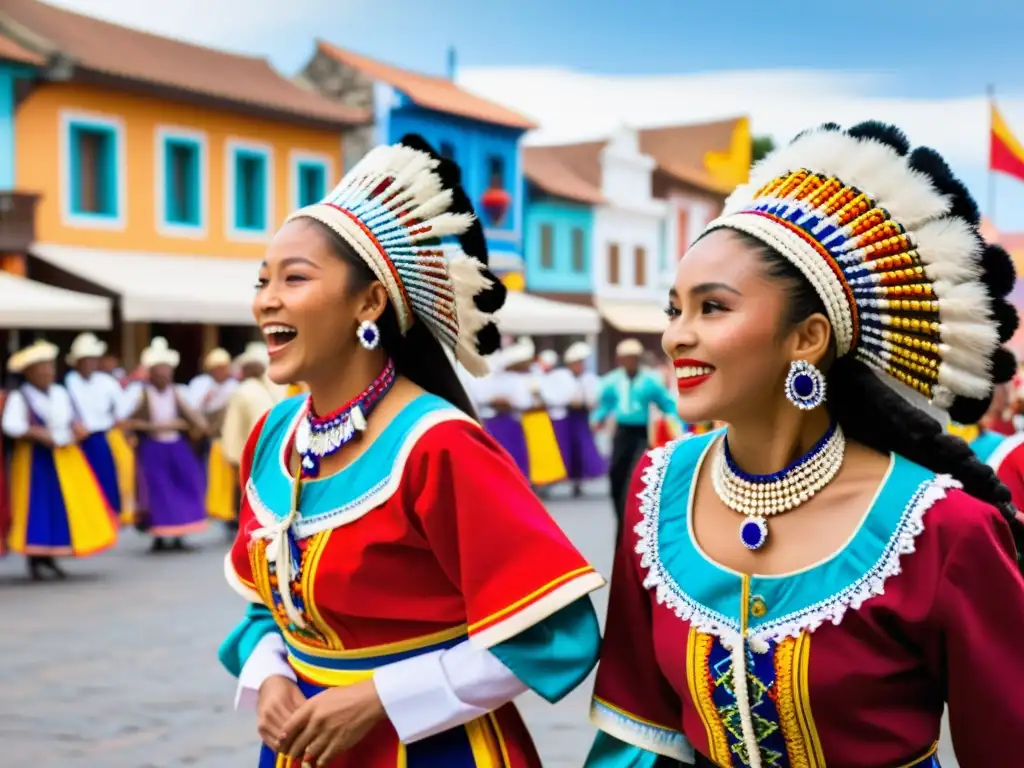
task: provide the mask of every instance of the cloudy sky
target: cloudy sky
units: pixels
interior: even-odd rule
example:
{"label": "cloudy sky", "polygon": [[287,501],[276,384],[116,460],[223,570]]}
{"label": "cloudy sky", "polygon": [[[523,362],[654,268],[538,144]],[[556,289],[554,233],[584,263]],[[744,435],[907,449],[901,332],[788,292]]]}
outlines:
{"label": "cloudy sky", "polygon": [[[1024,4],[1016,0],[889,0],[883,3],[820,3],[689,0],[429,0],[180,0],[159,4],[127,0],[51,0],[55,4],[146,29],[236,51],[265,55],[289,75],[309,57],[315,36],[406,67],[443,73],[449,45],[457,49],[459,80],[468,87],[527,112],[545,126],[531,141],[557,141],[604,133],[617,124],[653,125],[746,113],[752,116],[754,131],[784,139],[809,124],[827,120],[846,122],[867,118],[891,119],[906,129],[914,141],[941,149],[987,207],[989,186],[986,170],[988,139],[987,85],[994,86],[1004,113],[1024,140]],[[1024,229],[1024,183],[999,178],[995,186],[995,219],[1002,228]]]}

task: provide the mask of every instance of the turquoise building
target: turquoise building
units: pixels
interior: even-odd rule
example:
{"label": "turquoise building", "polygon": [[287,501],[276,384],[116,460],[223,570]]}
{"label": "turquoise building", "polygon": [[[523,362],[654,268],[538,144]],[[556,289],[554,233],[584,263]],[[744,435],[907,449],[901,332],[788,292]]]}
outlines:
{"label": "turquoise building", "polygon": [[599,187],[577,175],[560,161],[548,147],[530,147],[523,149],[526,209],[524,227],[524,252],[526,287],[530,292],[564,300],[588,302],[593,293],[594,207],[605,202]]}

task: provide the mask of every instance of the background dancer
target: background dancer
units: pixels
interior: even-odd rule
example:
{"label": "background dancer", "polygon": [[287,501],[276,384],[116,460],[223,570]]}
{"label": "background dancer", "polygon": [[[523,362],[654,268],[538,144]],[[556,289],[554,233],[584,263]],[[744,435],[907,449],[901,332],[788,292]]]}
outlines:
{"label": "background dancer", "polygon": [[75,422],[74,406],[66,389],[55,382],[57,347],[49,342],[39,341],[10,357],[7,371],[23,376],[23,383],[7,395],[2,418],[2,430],[14,442],[10,466],[11,518],[9,544],[11,551],[27,555],[30,576],[34,580],[43,579],[47,571],[60,578],[67,576],[56,562],[55,557],[85,557],[107,549],[116,543],[117,531],[116,518],[92,469],[77,442],[87,437],[87,431]]}
{"label": "background dancer", "polygon": [[124,391],[114,377],[99,370],[99,364],[108,346],[91,333],[84,333],[75,338],[65,359],[71,369],[65,377],[65,386],[73,404],[76,418],[87,433],[80,445],[102,488],[110,506],[119,517],[122,523],[130,523],[134,504],[134,455],[123,432],[118,428],[119,416],[124,409]]}
{"label": "background dancer", "polygon": [[610,419],[614,421],[615,429],[608,472],[615,514],[620,529],[625,507],[627,487],[634,468],[650,445],[649,420],[652,407],[656,408],[681,431],[682,423],[678,415],[676,401],[652,371],[641,369],[640,362],[645,350],[637,339],[626,339],[616,346],[617,368],[602,378],[597,405],[591,417],[596,427],[601,430]]}
{"label": "background dancer", "polygon": [[169,347],[165,338],[156,337],[142,353],[141,361],[148,374],[148,384],[134,383],[128,395],[131,399],[133,413],[125,426],[138,434],[137,458],[140,484],[138,511],[146,516],[148,531],[153,538],[151,552],[188,549],[183,537],[206,528],[203,473],[196,451],[196,444],[207,432],[206,422],[174,385],[173,374],[180,361],[179,353]]}
{"label": "background dancer", "polygon": [[599,478],[607,473],[608,463],[597,447],[590,418],[591,413],[597,404],[598,381],[596,374],[586,370],[586,362],[592,355],[592,348],[584,342],[574,342],[563,355],[564,368],[557,369],[549,375],[556,378],[558,390],[568,392],[563,398],[567,406],[564,420],[553,420],[569,478],[573,485],[573,494],[575,498],[582,495],[582,483],[587,480]]}

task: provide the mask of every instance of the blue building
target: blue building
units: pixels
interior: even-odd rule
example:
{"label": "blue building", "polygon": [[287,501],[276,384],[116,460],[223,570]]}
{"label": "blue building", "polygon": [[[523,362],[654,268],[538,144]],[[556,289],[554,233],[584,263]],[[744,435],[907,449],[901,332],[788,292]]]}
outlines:
{"label": "blue building", "polygon": [[524,252],[526,287],[530,292],[559,300],[589,303],[594,292],[593,269],[593,241],[594,207],[605,202],[600,187],[582,178],[565,165],[553,150],[545,147],[531,147],[523,149],[526,209],[524,220]]}
{"label": "blue building", "polygon": [[449,77],[432,76],[400,69],[319,40],[315,53],[300,77],[324,94],[353,106],[374,108],[375,124],[346,138],[345,162],[352,164],[376,143],[395,142],[408,133],[419,133],[442,154],[456,160],[462,169],[463,184],[484,223],[493,268],[513,289],[521,287],[523,268],[522,253],[524,205],[522,168],[519,141],[525,132],[536,127],[527,117],[463,90],[454,83],[454,55],[449,53]]}

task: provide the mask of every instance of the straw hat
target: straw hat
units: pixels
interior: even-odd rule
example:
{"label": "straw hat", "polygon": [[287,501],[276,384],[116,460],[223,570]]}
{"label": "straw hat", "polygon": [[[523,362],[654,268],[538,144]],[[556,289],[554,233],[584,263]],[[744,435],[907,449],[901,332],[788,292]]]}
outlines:
{"label": "straw hat", "polygon": [[204,368],[208,371],[215,368],[223,366],[229,366],[232,362],[230,354],[227,350],[220,348],[215,348],[208,353],[204,360]]}
{"label": "straw hat", "polygon": [[59,349],[56,345],[44,340],[38,340],[31,345],[22,349],[10,356],[8,360],[8,370],[13,373],[19,374],[23,373],[29,368],[36,364],[55,361],[58,355]]}
{"label": "straw hat", "polygon": [[585,342],[580,341],[572,344],[564,353],[563,360],[566,364],[571,364],[584,361],[590,357],[593,351],[590,345]]}
{"label": "straw hat", "polygon": [[103,357],[107,350],[107,344],[99,339],[93,333],[85,332],[77,336],[73,341],[69,351],[65,358],[66,363],[72,366],[82,359],[95,358]]}
{"label": "straw hat", "polygon": [[616,347],[616,357],[629,357],[633,356],[640,357],[644,353],[644,348],[641,342],[633,338],[622,340]]}
{"label": "straw hat", "polygon": [[269,359],[268,350],[266,344],[258,341],[254,341],[247,344],[246,348],[240,355],[235,358],[234,363],[239,367],[251,364],[257,364],[265,366],[269,365]]}
{"label": "straw hat", "polygon": [[177,351],[170,348],[166,339],[162,337],[154,337],[147,348],[142,352],[141,359],[141,363],[144,368],[150,369],[158,365],[167,365],[175,369],[179,364],[180,360],[180,356]]}

